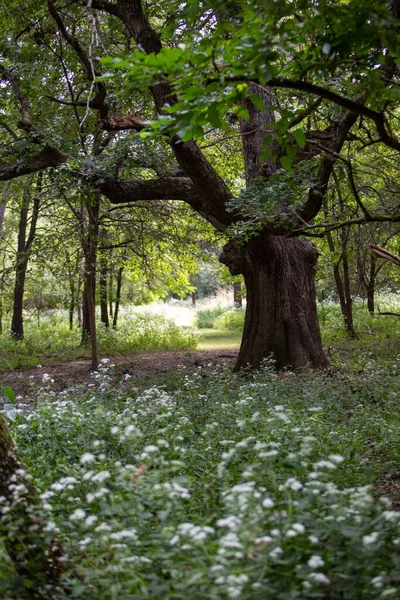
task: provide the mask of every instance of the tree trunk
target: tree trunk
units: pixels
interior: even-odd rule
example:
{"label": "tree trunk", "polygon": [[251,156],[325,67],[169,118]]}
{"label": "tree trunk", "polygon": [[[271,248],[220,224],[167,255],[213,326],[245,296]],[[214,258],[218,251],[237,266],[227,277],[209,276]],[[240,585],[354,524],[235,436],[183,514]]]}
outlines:
{"label": "tree trunk", "polygon": [[110,269],[109,280],[109,295],[108,293],[109,299],[108,297],[109,303],[109,316],[112,320],[113,318],[113,270],[112,265]]}
{"label": "tree trunk", "polygon": [[117,327],[119,308],[121,295],[122,283],[122,276],[124,268],[125,267],[120,267],[118,271],[117,280],[116,298],[115,305],[113,321],[112,327],[115,331]]}
{"label": "tree trunk", "polygon": [[92,272],[87,272],[85,280],[86,296],[86,300],[88,316],[89,327],[90,333],[91,355],[91,364],[92,370],[96,370],[98,366],[99,362],[99,358],[97,342],[96,320],[95,311],[94,291],[93,286],[93,281]]}
{"label": "tree trunk", "polygon": [[3,189],[2,196],[0,204],[0,243],[2,238],[4,221],[6,205],[11,185],[11,181],[7,181]]}
{"label": "tree trunk", "polygon": [[376,269],[377,260],[377,256],[373,253],[371,253],[370,260],[370,269],[369,278],[366,291],[367,291],[367,303],[368,309],[371,315],[373,315],[375,311],[374,301],[375,291]]}
{"label": "tree trunk", "polygon": [[36,233],[36,229],[39,212],[43,174],[41,172],[38,177],[37,187],[33,204],[29,233],[27,241],[26,238],[30,198],[29,193],[29,187],[26,188],[23,199],[20,215],[17,250],[17,260],[14,293],[13,310],[11,328],[11,334],[17,340],[22,340],[24,336],[23,319],[23,300],[27,268],[32,246]]}
{"label": "tree trunk", "polygon": [[241,287],[241,283],[242,282],[238,281],[233,283],[233,293],[234,307],[237,308],[241,308],[243,304],[242,298]]}
{"label": "tree trunk", "polygon": [[28,261],[20,258],[17,262],[17,266],[15,279],[13,303],[13,308],[11,328],[12,337],[17,340],[23,340],[24,336],[23,317],[23,300],[25,285],[26,273]]}
{"label": "tree trunk", "polygon": [[72,332],[73,326],[74,317],[75,305],[75,299],[76,295],[75,284],[75,277],[72,273],[72,275],[70,275],[70,292],[69,313],[69,328]]}
{"label": "tree trunk", "polygon": [[[349,230],[342,232],[340,236],[341,252],[340,260],[333,265],[334,277],[338,293],[341,311],[343,316],[345,328],[350,337],[355,338],[359,338],[354,327],[352,306],[353,308],[353,300],[351,295],[350,286],[349,266],[347,252],[347,245]],[[329,248],[332,254],[335,252],[335,243],[333,238],[331,232],[327,232],[326,236]],[[328,213],[326,201],[324,204],[324,210],[326,216]],[[340,266],[341,261],[343,265],[343,278],[341,273]]]}
{"label": "tree trunk", "polygon": [[81,345],[85,345],[89,343],[90,339],[90,331],[89,312],[87,298],[87,293],[86,278],[85,276],[82,295],[81,326]]}
{"label": "tree trunk", "polygon": [[106,328],[110,327],[109,326],[109,320],[107,300],[107,266],[106,261],[103,256],[100,261],[100,274],[99,281],[100,301],[101,317],[101,321]]}
{"label": "tree trunk", "polygon": [[327,361],[323,350],[317,317],[315,283],[315,274],[317,259],[317,251],[310,242],[296,239],[286,239],[277,236],[263,235],[250,241],[243,249],[231,242],[226,245],[220,259],[229,268],[232,275],[243,273],[246,285],[247,303],[243,336],[235,371],[248,367],[253,368],[259,366],[265,358],[272,356],[277,369],[289,368],[298,369],[309,364],[319,367],[327,367]]}
{"label": "tree trunk", "polygon": [[82,334],[81,343],[85,345],[90,339],[92,355],[92,366],[93,370],[97,369],[99,359],[98,354],[96,328],[95,305],[96,274],[97,260],[98,233],[99,229],[100,194],[96,192],[92,201],[88,201],[86,205],[87,217],[87,226],[86,239],[82,239],[82,244],[84,255],[84,287],[82,309]]}
{"label": "tree trunk", "polygon": [[70,565],[63,559],[61,544],[54,539],[50,531],[46,533],[46,525],[48,520],[45,515],[39,498],[29,478],[20,461],[11,436],[1,415],[0,416],[0,537],[4,542],[6,550],[13,563],[21,585],[20,597],[29,600],[60,600],[68,597],[68,590],[62,581],[63,576],[70,570]]}

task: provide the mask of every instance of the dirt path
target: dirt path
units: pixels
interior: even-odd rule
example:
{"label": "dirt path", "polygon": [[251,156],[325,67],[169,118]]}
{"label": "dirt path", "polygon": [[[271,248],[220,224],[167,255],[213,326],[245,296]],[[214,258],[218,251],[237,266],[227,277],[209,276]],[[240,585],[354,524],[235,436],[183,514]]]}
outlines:
{"label": "dirt path", "polygon": [[[206,367],[211,363],[224,363],[233,366],[237,354],[237,350],[211,350],[207,351],[196,350],[192,351],[172,351],[148,353],[141,353],[125,356],[112,358],[110,362],[115,365],[114,371],[117,378],[128,373],[132,377],[132,381],[136,380],[145,383],[155,375],[164,374],[175,370],[180,366],[191,368]],[[60,391],[73,385],[91,381],[90,360],[84,360],[69,362],[3,373],[0,377],[0,382],[13,388],[16,395],[28,395],[33,389],[43,385],[43,380],[48,376],[55,381],[51,387],[54,391]]]}

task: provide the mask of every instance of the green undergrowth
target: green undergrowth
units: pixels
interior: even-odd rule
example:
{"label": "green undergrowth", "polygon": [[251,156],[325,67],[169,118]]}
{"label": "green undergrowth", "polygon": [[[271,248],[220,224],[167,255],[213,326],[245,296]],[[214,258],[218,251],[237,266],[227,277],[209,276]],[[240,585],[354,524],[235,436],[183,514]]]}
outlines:
{"label": "green undergrowth", "polygon": [[[39,364],[46,365],[61,361],[65,362],[77,359],[90,359],[90,347],[80,345],[80,332],[78,328],[70,330],[64,314],[53,313],[42,318],[40,325],[28,319],[26,323],[24,341],[15,341],[7,331],[0,338],[0,371],[33,367]],[[100,354],[111,356],[125,355],[136,352],[167,350],[187,350],[194,349],[197,344],[197,338],[193,329],[180,327],[161,316],[153,316],[137,314],[132,314],[121,318],[118,330],[106,329],[100,323],[97,331]]]}
{"label": "green undergrowth", "polygon": [[[22,406],[8,413],[11,431],[45,505],[48,535],[59,537],[69,558],[78,566],[82,579],[72,579],[72,598],[108,600],[170,599],[219,600],[242,598],[247,600],[348,599],[400,598],[400,517],[387,498],[379,499],[379,489],[398,473],[400,461],[400,368],[394,359],[390,369],[372,368],[357,374],[275,374],[270,362],[255,376],[245,380],[211,364],[193,371],[181,368],[149,386],[133,387],[128,377],[114,381],[111,364],[105,360],[91,383],[56,394],[49,388],[43,390],[37,410],[31,411]],[[0,597],[11,600],[27,598],[22,587],[30,583],[13,577],[11,564],[0,554]]]}
{"label": "green undergrowth", "polygon": [[199,331],[198,342],[197,348],[200,350],[212,350],[235,349],[239,349],[241,338],[241,332],[229,330],[230,329],[208,329],[204,328]]}
{"label": "green undergrowth", "polygon": [[[198,334],[191,328],[178,326],[161,316],[136,313],[122,313],[118,330],[106,329],[99,323],[98,332],[100,355],[114,357],[139,352],[163,350],[190,350],[197,347],[201,350],[211,350],[234,349],[239,347],[244,319],[244,310],[218,306],[212,309],[197,311]],[[389,363],[399,350],[398,341],[400,337],[400,318],[394,316],[370,315],[361,301],[354,304],[354,319],[358,339],[350,339],[344,329],[343,320],[338,304],[325,302],[318,305],[318,315],[324,345],[332,366],[349,371],[361,371],[372,361],[383,365]],[[90,358],[90,347],[80,345],[80,331],[76,328],[69,330],[66,312],[56,311],[42,317],[39,326],[35,319],[25,319],[25,339],[19,343],[11,338],[6,325],[0,339],[0,371],[6,371],[75,360]],[[385,295],[377,303],[378,311],[400,312],[396,296]]]}
{"label": "green undergrowth", "polygon": [[[378,367],[390,367],[394,359],[400,351],[400,318],[395,316],[389,316],[377,314],[371,316],[362,303],[356,303],[354,307],[354,321],[357,338],[353,339],[344,331],[343,318],[337,305],[319,305],[318,315],[321,328],[323,342],[331,365],[349,372],[368,370],[372,370]],[[398,305],[388,307],[393,312],[400,312]]]}

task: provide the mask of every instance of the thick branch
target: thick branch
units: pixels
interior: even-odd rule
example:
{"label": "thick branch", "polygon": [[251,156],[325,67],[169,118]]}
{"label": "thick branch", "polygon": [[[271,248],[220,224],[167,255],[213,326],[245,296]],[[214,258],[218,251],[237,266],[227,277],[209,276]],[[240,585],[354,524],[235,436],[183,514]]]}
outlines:
{"label": "thick branch", "polygon": [[107,197],[113,204],[127,204],[140,201],[171,200],[182,200],[188,204],[219,231],[224,231],[228,225],[232,224],[233,216],[226,212],[223,215],[223,220],[220,219],[220,214],[218,208],[207,206],[205,204],[203,196],[199,194],[191,179],[187,177],[159,177],[161,178],[149,180],[126,180],[110,181],[103,183],[100,187],[101,193]]}
{"label": "thick branch", "polygon": [[192,182],[189,178],[183,178],[165,177],[151,180],[122,180],[105,182],[100,187],[101,193],[107,197],[113,204],[130,203],[139,201],[160,200],[182,200],[190,203],[196,193],[195,189]]}
{"label": "thick branch", "polygon": [[347,112],[336,127],[332,128],[330,132],[330,139],[325,140],[328,152],[322,159],[314,185],[310,189],[308,198],[303,207],[299,213],[301,222],[309,222],[317,215],[321,208],[323,199],[325,195],[331,174],[332,174],[335,158],[341,151],[347,137],[348,133],[357,120],[358,116],[356,112]]}
{"label": "thick branch", "polygon": [[117,131],[128,130],[141,131],[149,126],[144,122],[140,118],[135,116],[128,115],[123,117],[110,117],[103,121],[102,129],[109,131]]}
{"label": "thick branch", "polygon": [[38,153],[35,156],[17,161],[13,163],[5,165],[0,165],[0,181],[7,181],[25,175],[34,173],[50,167],[55,167],[66,162],[70,156],[51,146],[47,146]]}
{"label": "thick branch", "polygon": [[[219,223],[219,229],[223,223],[225,228],[231,221],[231,215],[225,210],[225,204],[231,197],[231,193],[223,180],[216,172],[204,156],[195,142],[191,141],[183,143],[179,138],[175,137],[170,144],[180,166],[191,180],[196,188],[199,202],[201,196],[201,210],[210,215]],[[136,44],[148,54],[158,53],[162,47],[158,34],[152,29],[143,11],[140,0],[117,0],[111,13],[109,2],[98,2],[94,1],[91,6],[105,11],[115,15],[123,22]],[[150,87],[154,103],[159,114],[163,114],[165,103],[171,105],[176,103],[177,99],[168,83],[158,83]],[[84,0],[78,0],[79,3],[87,6],[91,3]]]}
{"label": "thick branch", "polygon": [[337,105],[347,109],[357,115],[362,115],[372,120],[375,124],[382,142],[389,147],[400,151],[400,141],[391,135],[387,128],[384,114],[368,108],[363,104],[340,95],[328,89],[312,83],[304,81],[287,80],[276,78],[269,81],[267,85],[273,87],[304,91],[328,100]]}

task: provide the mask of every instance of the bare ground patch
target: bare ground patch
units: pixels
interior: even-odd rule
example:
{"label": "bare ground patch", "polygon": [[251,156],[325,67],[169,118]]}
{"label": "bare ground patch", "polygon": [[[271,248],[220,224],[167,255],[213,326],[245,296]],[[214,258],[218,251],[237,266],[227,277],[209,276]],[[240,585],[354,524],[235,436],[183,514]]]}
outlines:
{"label": "bare ground patch", "polygon": [[[115,375],[117,379],[122,375],[128,374],[132,377],[132,381],[136,380],[145,383],[155,376],[175,371],[180,367],[193,368],[202,367],[206,368],[209,364],[222,363],[233,366],[237,354],[237,350],[210,350],[206,351],[195,350],[191,351],[171,351],[133,354],[128,356],[114,357],[110,360],[115,366]],[[53,390],[60,391],[77,384],[83,384],[91,381],[91,368],[89,360],[80,360],[33,368],[10,371],[0,375],[0,383],[12,387],[16,395],[31,395],[34,390],[43,386],[43,379],[46,374],[54,379]]]}

